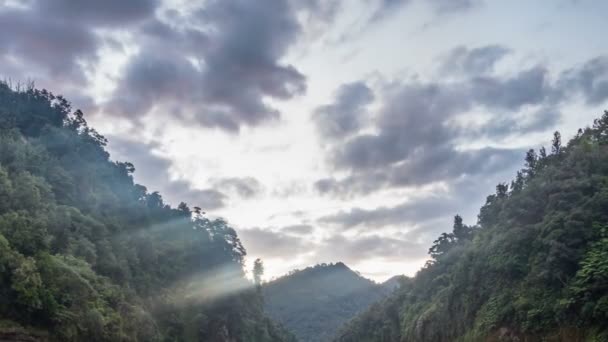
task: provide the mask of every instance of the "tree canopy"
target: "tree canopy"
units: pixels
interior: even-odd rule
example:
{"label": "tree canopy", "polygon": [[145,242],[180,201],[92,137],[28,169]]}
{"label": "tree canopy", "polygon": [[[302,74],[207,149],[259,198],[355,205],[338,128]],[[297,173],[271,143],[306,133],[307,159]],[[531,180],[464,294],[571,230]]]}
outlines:
{"label": "tree canopy", "polygon": [[0,336],[17,331],[56,341],[290,341],[293,337],[264,317],[260,295],[244,276],[243,263],[246,252],[235,231],[223,220],[206,218],[198,207],[191,211],[185,202],[174,208],[164,202],[162,196],[133,181],[134,164],[112,161],[105,147],[107,140],[88,125],[81,111],[72,109],[68,101],[47,91],[32,88],[14,89],[5,83],[0,83],[0,319]]}
{"label": "tree canopy", "polygon": [[341,262],[334,264],[320,264],[300,270],[295,270],[288,274],[263,285],[263,290],[266,310],[271,317],[292,331],[300,342],[312,342],[329,341],[334,337],[340,326],[375,302],[388,295],[398,284],[399,276],[383,284],[377,284],[361,276]]}
{"label": "tree canopy", "polygon": [[525,156],[525,165],[510,185],[500,184],[480,209],[477,222],[474,226],[463,225],[461,217],[456,215],[452,232],[441,234],[430,249],[431,261],[393,295],[350,322],[341,332],[336,341],[600,341],[608,341],[608,162],[608,111],[590,126],[581,131],[564,146],[559,132],[555,132],[550,153],[529,150]]}

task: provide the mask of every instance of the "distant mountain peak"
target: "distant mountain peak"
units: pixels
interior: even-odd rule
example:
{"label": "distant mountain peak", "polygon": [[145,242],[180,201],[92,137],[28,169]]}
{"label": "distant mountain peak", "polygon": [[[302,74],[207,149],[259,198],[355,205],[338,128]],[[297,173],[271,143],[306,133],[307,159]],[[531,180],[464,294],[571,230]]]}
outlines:
{"label": "distant mountain peak", "polygon": [[301,270],[295,270],[284,276],[265,284],[263,290],[267,312],[274,319],[280,322],[297,336],[299,341],[305,342],[326,341],[331,340],[341,326],[357,314],[384,297],[393,290],[394,286],[384,286],[362,276],[342,262],[317,264]]}

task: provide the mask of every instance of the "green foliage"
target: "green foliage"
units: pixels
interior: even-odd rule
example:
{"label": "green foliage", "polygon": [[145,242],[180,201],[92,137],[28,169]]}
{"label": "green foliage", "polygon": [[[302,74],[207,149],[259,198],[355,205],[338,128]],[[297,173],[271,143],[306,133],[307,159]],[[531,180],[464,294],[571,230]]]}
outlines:
{"label": "green foliage", "polygon": [[184,202],[176,210],[164,203],[161,195],[133,182],[134,166],[127,162],[112,162],[104,148],[107,141],[86,123],[81,111],[72,111],[69,102],[46,91],[31,88],[17,91],[0,82],[0,317],[10,319],[12,329],[0,327],[0,340],[7,333],[31,334],[46,335],[52,341],[291,341],[293,337],[264,317],[260,295],[243,275],[243,260],[246,253],[235,231],[224,220],[211,220],[201,215],[199,209],[193,214]]}
{"label": "green foliage", "polygon": [[299,341],[328,341],[336,334],[340,326],[376,301],[386,296],[398,285],[395,278],[384,284],[377,284],[362,277],[342,263],[335,264],[321,264],[301,270],[293,271],[288,275],[264,284],[263,291],[266,309],[270,317],[281,323],[296,335]]}
{"label": "green foliage", "polygon": [[338,336],[339,341],[608,341],[608,210],[608,111],[590,127],[580,131],[566,146],[562,146],[560,133],[555,132],[550,155],[542,148],[539,156],[533,149],[526,154],[525,165],[510,186],[499,184],[480,211],[477,225],[467,230],[457,215],[453,232],[442,234],[430,249],[432,259],[409,284],[349,323]]}

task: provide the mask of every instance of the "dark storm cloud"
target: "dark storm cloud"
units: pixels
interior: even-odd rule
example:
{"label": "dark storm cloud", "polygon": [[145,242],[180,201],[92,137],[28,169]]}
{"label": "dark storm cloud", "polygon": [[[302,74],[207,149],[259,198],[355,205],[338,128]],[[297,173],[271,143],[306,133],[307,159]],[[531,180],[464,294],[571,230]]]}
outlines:
{"label": "dark storm cloud", "polygon": [[264,258],[283,258],[288,255],[293,256],[306,251],[310,247],[308,242],[304,239],[283,233],[260,228],[253,228],[249,229],[239,229],[239,236],[247,248],[248,253],[254,255]]}
{"label": "dark storm cloud", "polygon": [[490,45],[486,46],[480,47],[470,49],[464,46],[455,47],[444,59],[441,71],[445,73],[457,73],[478,75],[493,71],[495,64],[511,52],[509,49],[500,45]]}
{"label": "dark storm cloud", "polygon": [[256,179],[252,177],[244,177],[240,178],[236,177],[226,178],[215,179],[211,180],[213,187],[227,193],[233,193],[244,199],[252,198],[258,195],[263,191],[263,187],[261,183]]}
{"label": "dark storm cloud", "polygon": [[109,149],[113,160],[128,161],[134,164],[136,170],[134,176],[137,182],[154,186],[154,188],[147,189],[150,192],[159,191],[161,195],[173,205],[177,205],[181,201],[187,202],[191,206],[198,206],[205,210],[213,210],[223,208],[226,204],[227,196],[219,191],[212,189],[196,189],[188,182],[184,180],[172,180],[169,169],[170,170],[172,163],[169,159],[155,154],[154,150],[158,148],[158,145],[153,143],[148,144],[116,137],[110,137]]}
{"label": "dark storm cloud", "polygon": [[356,132],[361,128],[365,115],[365,107],[374,100],[374,96],[370,88],[363,82],[355,82],[340,86],[336,93],[334,102],[330,104],[318,107],[315,111],[313,118],[321,135],[326,138],[335,139],[342,138]]}

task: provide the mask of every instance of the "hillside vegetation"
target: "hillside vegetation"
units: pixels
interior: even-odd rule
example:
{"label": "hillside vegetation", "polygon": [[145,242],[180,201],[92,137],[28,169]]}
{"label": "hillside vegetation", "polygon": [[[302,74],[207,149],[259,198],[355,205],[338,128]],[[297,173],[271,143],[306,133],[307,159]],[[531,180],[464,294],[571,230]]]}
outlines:
{"label": "hillside vegetation", "polygon": [[321,264],[301,270],[297,270],[286,276],[282,277],[264,285],[263,290],[266,312],[276,321],[281,323],[292,332],[302,342],[330,341],[342,325],[375,302],[386,296],[398,285],[396,277],[383,284],[378,284],[359,275],[341,262],[334,264]]}
{"label": "hillside vegetation", "polygon": [[525,166],[510,184],[499,184],[481,209],[475,226],[465,226],[460,217],[456,217],[452,233],[443,233],[429,250],[432,260],[409,282],[389,298],[375,305],[351,322],[340,334],[336,341],[608,341],[608,111],[590,127],[582,130],[564,146],[556,131],[550,153],[543,148],[537,153],[530,149],[525,158]]}
{"label": "hillside vegetation", "polygon": [[245,251],[233,229],[224,220],[210,220],[203,216],[199,208],[190,209],[184,202],[174,209],[163,202],[161,195],[133,182],[134,166],[127,162],[113,162],[104,148],[106,139],[89,127],[80,111],[73,111],[66,99],[32,88],[16,90],[0,82],[0,340],[9,339],[65,341],[287,341],[293,338],[274,326],[264,315],[260,295],[244,277],[242,268]]}

